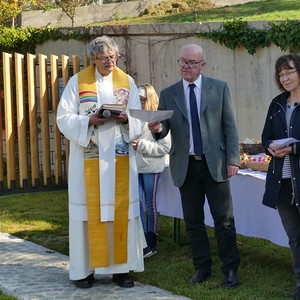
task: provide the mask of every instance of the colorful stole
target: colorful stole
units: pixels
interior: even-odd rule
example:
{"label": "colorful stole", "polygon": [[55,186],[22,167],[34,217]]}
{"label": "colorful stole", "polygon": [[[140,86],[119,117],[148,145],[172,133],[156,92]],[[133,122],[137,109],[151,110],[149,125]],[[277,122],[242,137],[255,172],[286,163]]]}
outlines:
{"label": "colorful stole", "polygon": [[[89,242],[90,268],[104,267],[109,266],[110,259],[109,258],[107,222],[101,222],[100,205],[100,182],[99,155],[93,155],[93,149],[85,158],[85,162],[84,166],[85,170],[86,196],[88,219],[88,234]],[[129,198],[129,156],[115,156],[115,192],[114,215],[114,247],[113,264],[119,264],[127,263],[128,218]],[[84,114],[87,115],[97,110],[97,97],[95,73],[94,66],[91,66],[78,73],[78,84],[80,103],[84,108]],[[113,82],[115,102],[118,103],[122,102],[125,106],[127,105],[128,97],[124,97],[124,93],[129,95],[130,85],[128,75],[116,67],[113,71]]]}

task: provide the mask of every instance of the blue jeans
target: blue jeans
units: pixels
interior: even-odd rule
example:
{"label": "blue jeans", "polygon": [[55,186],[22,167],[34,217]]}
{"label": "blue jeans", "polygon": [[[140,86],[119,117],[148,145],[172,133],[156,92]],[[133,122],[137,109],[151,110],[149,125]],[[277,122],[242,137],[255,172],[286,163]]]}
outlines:
{"label": "blue jeans", "polygon": [[[146,174],[139,173],[138,180],[139,178],[139,192],[140,208],[140,212],[143,229],[145,233],[150,232],[157,233],[158,229],[158,217],[156,199],[157,190],[160,177],[160,173],[144,173]],[[147,218],[148,222],[146,222],[145,214],[144,209],[143,202],[145,199],[145,205],[147,214]]]}

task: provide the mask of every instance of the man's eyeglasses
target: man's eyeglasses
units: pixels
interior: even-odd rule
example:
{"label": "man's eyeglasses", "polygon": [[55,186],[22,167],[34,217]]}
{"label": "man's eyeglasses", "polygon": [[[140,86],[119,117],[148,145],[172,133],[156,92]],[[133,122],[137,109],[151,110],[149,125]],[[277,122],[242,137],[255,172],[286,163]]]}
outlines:
{"label": "man's eyeglasses", "polygon": [[193,60],[189,61],[187,61],[181,58],[180,57],[177,61],[178,65],[181,67],[185,67],[186,65],[190,68],[192,68],[196,67],[196,65],[204,61],[204,60],[197,61],[199,62]]}
{"label": "man's eyeglasses", "polygon": [[290,78],[290,75],[298,71],[295,69],[291,69],[293,70],[288,71],[285,73],[279,73],[278,76],[280,79],[283,79],[284,77],[285,76],[289,78]]}
{"label": "man's eyeglasses", "polygon": [[99,57],[95,56],[95,59],[102,62],[102,63],[106,63],[110,61],[114,61],[116,60],[116,56],[115,56]]}

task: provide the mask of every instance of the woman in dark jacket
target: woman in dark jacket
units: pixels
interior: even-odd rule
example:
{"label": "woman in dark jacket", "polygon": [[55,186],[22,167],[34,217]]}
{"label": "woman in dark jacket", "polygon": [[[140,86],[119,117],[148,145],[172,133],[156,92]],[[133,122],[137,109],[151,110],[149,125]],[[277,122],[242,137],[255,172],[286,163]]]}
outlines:
{"label": "woman in dark jacket", "polygon": [[263,204],[272,208],[278,209],[281,220],[289,240],[289,244],[293,258],[293,268],[296,275],[296,289],[290,293],[289,297],[293,299],[300,299],[300,199],[300,142],[295,142],[279,148],[275,140],[282,139],[293,138],[300,141],[300,56],[296,54],[288,54],[278,58],[275,65],[275,75],[276,81],[279,87],[283,92],[271,101],[262,134],[262,142],[267,154],[273,156],[269,166],[266,181],[266,187],[263,199]]}

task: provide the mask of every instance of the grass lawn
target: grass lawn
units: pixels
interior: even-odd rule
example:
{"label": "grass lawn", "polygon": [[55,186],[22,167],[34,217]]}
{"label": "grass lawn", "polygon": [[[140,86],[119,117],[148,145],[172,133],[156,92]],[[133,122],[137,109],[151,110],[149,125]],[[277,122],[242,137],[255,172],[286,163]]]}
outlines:
{"label": "grass lawn", "polygon": [[240,18],[244,21],[264,21],[287,20],[300,20],[300,0],[261,0],[246,3],[222,7],[217,7],[206,10],[200,10],[195,13],[191,11],[189,11],[161,16],[146,16],[134,18],[126,18],[114,21],[94,24],[92,25],[110,25],[121,24],[125,25],[140,24],[151,24],[172,23],[195,22],[220,22],[232,20],[236,18]]}
{"label": "grass lawn", "polygon": [[[279,246],[265,240],[238,235],[238,244],[241,256],[241,266],[239,272],[241,285],[235,289],[227,290],[220,287],[223,277],[220,270],[220,263],[217,253],[217,247],[212,228],[208,228],[214,263],[212,277],[202,285],[191,286],[186,282],[194,273],[190,252],[190,248],[185,237],[184,223],[181,221],[181,244],[179,245],[172,240],[173,219],[165,216],[159,216],[159,227],[158,254],[145,260],[145,271],[141,273],[133,273],[134,279],[142,283],[153,285],[190,298],[202,300],[209,299],[213,300],[222,299],[286,299],[287,294],[294,288],[295,280],[292,268],[290,249]],[[20,238],[28,240],[64,254],[68,256],[68,208],[67,191],[53,191],[49,192],[4,196],[0,196],[0,232],[7,232]],[[0,300],[11,300],[15,298],[0,294]]]}

